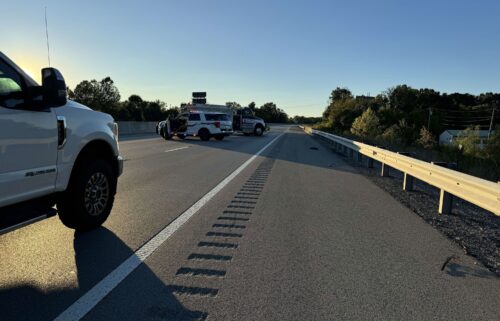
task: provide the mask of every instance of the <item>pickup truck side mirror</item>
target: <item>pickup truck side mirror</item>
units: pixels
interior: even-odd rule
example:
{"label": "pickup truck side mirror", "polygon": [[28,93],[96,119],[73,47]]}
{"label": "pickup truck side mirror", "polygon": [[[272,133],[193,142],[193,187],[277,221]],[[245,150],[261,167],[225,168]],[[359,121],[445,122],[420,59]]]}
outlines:
{"label": "pickup truck side mirror", "polygon": [[43,91],[44,103],[46,107],[59,107],[65,105],[67,102],[67,90],[66,86],[65,81],[62,75],[57,69],[53,68],[43,68],[42,71],[42,85]]}

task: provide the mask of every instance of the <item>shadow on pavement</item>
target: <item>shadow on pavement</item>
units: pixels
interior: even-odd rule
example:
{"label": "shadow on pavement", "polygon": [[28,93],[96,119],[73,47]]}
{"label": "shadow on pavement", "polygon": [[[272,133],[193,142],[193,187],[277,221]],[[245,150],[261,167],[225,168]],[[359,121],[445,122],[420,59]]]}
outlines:
{"label": "shadow on pavement", "polygon": [[446,273],[451,276],[456,277],[474,277],[490,279],[496,279],[496,277],[491,273],[483,269],[476,268],[472,268],[458,264],[459,263],[451,263],[446,266]]}
{"label": "shadow on pavement", "polygon": [[[297,126],[291,125],[283,137],[278,140],[263,153],[262,156],[275,159],[321,168],[339,170],[353,173],[357,173],[355,169],[348,165],[337,156],[330,152],[330,148],[326,147],[318,140],[306,134]],[[287,128],[276,128],[275,131],[267,132],[262,137],[248,136],[238,133],[226,138],[222,141],[217,141],[214,139],[207,141],[201,141],[196,137],[189,137],[185,139],[174,138],[167,141],[170,142],[185,145],[201,146],[201,147],[231,151],[237,153],[245,153],[252,157],[260,148],[265,147],[264,143],[260,145],[258,149],[255,148],[255,141],[261,141],[270,142],[276,135],[271,138],[267,138],[272,134],[280,134]],[[292,148],[283,148],[284,145],[291,145]],[[159,139],[163,139],[159,135]]]}
{"label": "shadow on pavement", "polygon": [[[75,261],[77,272],[78,287],[44,288],[31,283],[17,284],[8,286],[0,285],[0,320],[52,320],[106,276],[134,252],[112,232],[104,227],[88,232],[75,232],[74,240]],[[118,304],[125,308],[99,309],[99,313],[94,315],[91,319],[114,320],[139,320],[143,319],[190,320],[200,320],[206,317],[206,313],[187,310],[174,296],[170,287],[162,282],[146,265],[142,264],[133,273],[140,273],[141,290],[127,293]],[[130,314],[130,311],[134,311],[139,315]]]}

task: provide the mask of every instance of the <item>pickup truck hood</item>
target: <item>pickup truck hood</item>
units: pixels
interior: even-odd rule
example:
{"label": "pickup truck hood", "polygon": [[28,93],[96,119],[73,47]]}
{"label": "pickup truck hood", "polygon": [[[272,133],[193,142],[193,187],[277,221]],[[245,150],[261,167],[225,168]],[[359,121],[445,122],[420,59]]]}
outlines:
{"label": "pickup truck hood", "polygon": [[71,100],[67,100],[67,102],[66,106],[75,108],[79,108],[88,110],[92,110],[92,109],[88,107],[77,102]]}

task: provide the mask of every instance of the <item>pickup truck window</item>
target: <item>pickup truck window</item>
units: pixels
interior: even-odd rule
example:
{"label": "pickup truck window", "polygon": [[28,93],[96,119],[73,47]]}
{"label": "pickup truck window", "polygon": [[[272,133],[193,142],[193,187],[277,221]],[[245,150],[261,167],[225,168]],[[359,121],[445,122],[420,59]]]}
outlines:
{"label": "pickup truck window", "polygon": [[18,106],[24,103],[24,99],[22,97],[22,84],[20,75],[15,72],[12,68],[0,60],[0,105],[9,108],[13,108]]}

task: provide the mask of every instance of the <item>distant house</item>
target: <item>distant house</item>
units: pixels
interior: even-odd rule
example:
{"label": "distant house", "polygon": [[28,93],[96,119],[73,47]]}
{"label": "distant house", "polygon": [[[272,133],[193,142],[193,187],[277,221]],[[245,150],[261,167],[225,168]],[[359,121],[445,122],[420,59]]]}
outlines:
{"label": "distant house", "polygon": [[[440,134],[439,139],[439,145],[453,145],[458,137],[462,137],[466,135],[471,132],[466,132],[462,130],[445,130],[444,132]],[[485,143],[488,138],[488,130],[479,130],[479,136],[480,140],[478,144],[480,148],[483,148]]]}

